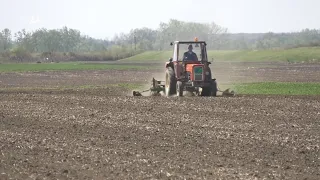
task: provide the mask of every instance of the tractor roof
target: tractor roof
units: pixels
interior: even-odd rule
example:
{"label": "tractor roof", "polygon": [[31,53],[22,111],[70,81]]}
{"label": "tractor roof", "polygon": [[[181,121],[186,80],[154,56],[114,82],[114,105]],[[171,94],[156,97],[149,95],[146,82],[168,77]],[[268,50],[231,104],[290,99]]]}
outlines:
{"label": "tractor roof", "polygon": [[204,41],[175,41],[170,43],[171,45],[176,44],[198,44],[201,43],[199,44],[204,43],[206,46],[206,42]]}

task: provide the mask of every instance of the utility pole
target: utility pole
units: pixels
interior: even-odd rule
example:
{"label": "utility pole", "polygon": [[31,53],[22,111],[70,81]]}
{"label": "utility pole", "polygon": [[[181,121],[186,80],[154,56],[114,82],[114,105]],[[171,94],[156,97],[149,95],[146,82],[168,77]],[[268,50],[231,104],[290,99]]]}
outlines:
{"label": "utility pole", "polygon": [[136,31],[134,34],[134,38],[135,50],[136,52]]}

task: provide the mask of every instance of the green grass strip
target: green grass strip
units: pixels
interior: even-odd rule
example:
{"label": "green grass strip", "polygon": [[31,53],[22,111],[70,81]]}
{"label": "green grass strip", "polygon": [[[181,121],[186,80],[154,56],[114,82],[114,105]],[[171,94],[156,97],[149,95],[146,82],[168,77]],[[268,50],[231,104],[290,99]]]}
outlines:
{"label": "green grass strip", "polygon": [[55,71],[76,70],[101,70],[110,69],[121,70],[140,69],[144,69],[148,68],[146,66],[130,65],[123,65],[119,64],[119,65],[114,64],[94,63],[87,64],[85,63],[73,63],[69,62],[71,63],[53,63],[43,64],[45,63],[37,64],[33,63],[13,64],[0,64],[0,72],[25,72],[32,71],[30,72],[45,71]]}
{"label": "green grass strip", "polygon": [[[290,63],[299,62],[320,62],[320,47],[304,47],[302,48],[283,49],[271,50],[208,50],[208,58],[210,62],[213,57],[214,61],[225,61],[246,62],[272,62],[276,61],[285,62],[292,62]],[[157,61],[160,62],[168,61],[169,58],[173,56],[173,51],[148,51],[119,61],[130,62]]]}
{"label": "green grass strip", "polygon": [[233,89],[235,90],[237,94],[254,94],[275,95],[320,95],[320,83],[301,83],[281,82],[262,82],[260,83],[252,83],[238,84],[234,85]]}

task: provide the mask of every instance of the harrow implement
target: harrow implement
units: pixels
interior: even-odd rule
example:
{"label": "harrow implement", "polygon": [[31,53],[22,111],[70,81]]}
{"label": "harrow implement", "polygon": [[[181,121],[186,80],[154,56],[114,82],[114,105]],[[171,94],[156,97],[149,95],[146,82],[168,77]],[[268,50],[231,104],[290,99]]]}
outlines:
{"label": "harrow implement", "polygon": [[142,96],[142,93],[150,91],[150,95],[153,96],[158,96],[162,95],[160,93],[162,90],[164,93],[165,89],[164,81],[159,81],[153,78],[152,77],[151,86],[149,89],[147,89],[140,92],[138,91],[133,91],[133,96]]}
{"label": "harrow implement", "polygon": [[[133,96],[143,96],[142,93],[150,91],[150,96],[161,96],[161,95],[160,91],[165,92],[165,81],[160,81],[153,78],[152,77],[151,85],[152,86],[148,89],[141,91],[133,91]],[[231,92],[229,87],[228,89],[227,89],[223,91],[219,89],[217,91],[222,93],[221,97],[222,96],[229,97],[235,96],[235,93],[232,89]]]}

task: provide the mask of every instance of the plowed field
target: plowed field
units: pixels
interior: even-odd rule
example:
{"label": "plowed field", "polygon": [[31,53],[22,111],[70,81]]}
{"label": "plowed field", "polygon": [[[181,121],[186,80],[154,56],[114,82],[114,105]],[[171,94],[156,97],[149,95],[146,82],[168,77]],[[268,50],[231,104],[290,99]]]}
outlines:
{"label": "plowed field", "polygon": [[[293,96],[239,95],[235,97],[218,97],[214,98],[192,97],[172,98],[158,97],[131,97],[128,90],[120,86],[107,86],[108,84],[123,83],[146,83],[150,80],[152,72],[106,70],[104,71],[85,71],[22,73],[4,73],[0,75],[0,179],[218,179],[320,179],[320,96]],[[316,82],[320,79],[319,66],[314,65],[232,64],[226,69],[221,66],[215,70],[217,79],[223,79],[223,82],[234,81],[283,81]],[[88,86],[90,85],[106,85],[99,88],[77,88],[74,86]],[[60,87],[70,87],[67,89],[57,89]],[[229,76],[223,77],[228,72]]]}

